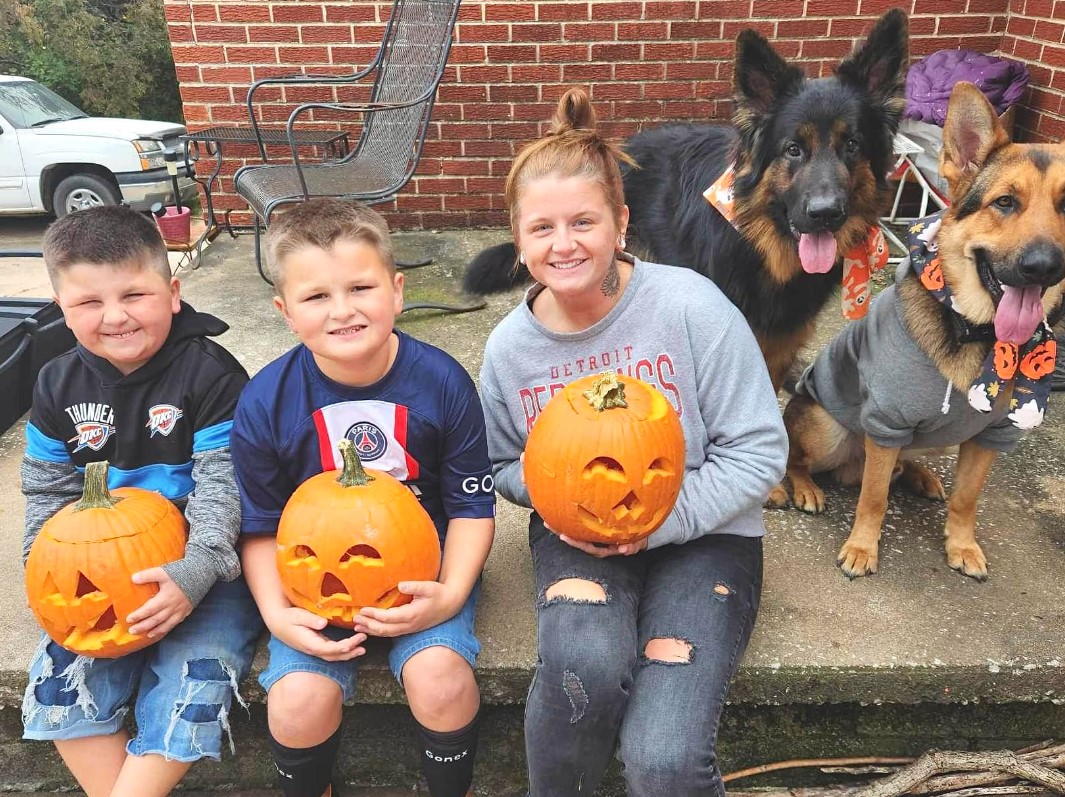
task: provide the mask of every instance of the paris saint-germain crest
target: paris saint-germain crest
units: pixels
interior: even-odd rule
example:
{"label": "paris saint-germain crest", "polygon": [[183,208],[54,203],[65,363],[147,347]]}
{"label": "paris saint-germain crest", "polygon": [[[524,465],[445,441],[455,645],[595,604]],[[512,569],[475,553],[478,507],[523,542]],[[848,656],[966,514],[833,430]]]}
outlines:
{"label": "paris saint-germain crest", "polygon": [[370,422],[362,421],[353,425],[347,430],[345,437],[352,442],[361,460],[367,462],[379,459],[387,449],[387,438],[380,428]]}

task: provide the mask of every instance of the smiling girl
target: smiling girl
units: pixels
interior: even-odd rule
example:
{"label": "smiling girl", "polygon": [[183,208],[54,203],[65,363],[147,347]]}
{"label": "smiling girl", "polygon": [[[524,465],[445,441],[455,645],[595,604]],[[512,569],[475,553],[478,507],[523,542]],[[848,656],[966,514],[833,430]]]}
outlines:
{"label": "smiling girl", "polygon": [[515,244],[536,283],[489,337],[481,377],[490,455],[499,494],[529,508],[521,461],[528,433],[544,403],[565,383],[598,370],[614,370],[652,382],[668,397],[681,417],[686,443],[685,479],[676,507],[662,526],[645,541],[614,547],[600,547],[553,535],[533,511],[529,534],[537,586],[538,661],[528,700],[525,726],[531,797],[563,797],[594,792],[617,745],[630,795],[724,795],[715,752],[718,723],[729,683],[752,631],[760,597],[762,554],[761,501],[783,472],[788,447],[773,389],[755,340],[741,314],[710,281],[688,270],[642,262],[625,253],[628,216],[618,162],[628,159],[596,131],[595,115],[585,92],[572,89],[561,98],[550,134],[524,148],[515,161],[505,186]]}

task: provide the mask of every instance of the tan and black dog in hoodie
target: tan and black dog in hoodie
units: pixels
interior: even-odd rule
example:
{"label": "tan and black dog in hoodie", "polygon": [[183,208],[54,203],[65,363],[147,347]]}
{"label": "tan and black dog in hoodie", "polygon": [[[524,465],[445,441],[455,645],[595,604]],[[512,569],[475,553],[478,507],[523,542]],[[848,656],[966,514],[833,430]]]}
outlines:
{"label": "tan and black dog in hoodie", "polygon": [[987,562],[974,534],[977,502],[997,453],[1011,450],[1025,433],[1043,421],[1057,349],[1051,328],[1061,317],[1065,272],[1065,144],[1014,144],[984,95],[973,84],[959,83],[953,90],[944,127],[941,173],[949,185],[950,207],[910,227],[909,258],[900,265],[895,284],[879,294],[866,317],[847,326],[804,373],[784,413],[791,447],[788,468],[795,506],[812,514],[824,511],[824,494],[810,474],[832,470],[843,483],[861,483],[853,530],[837,556],[839,565],[850,578],[875,573],[889,486],[895,477],[918,494],[944,501],[944,486],[933,472],[909,458],[918,451],[960,446],[945,528],[948,566],[979,580],[987,578]]}

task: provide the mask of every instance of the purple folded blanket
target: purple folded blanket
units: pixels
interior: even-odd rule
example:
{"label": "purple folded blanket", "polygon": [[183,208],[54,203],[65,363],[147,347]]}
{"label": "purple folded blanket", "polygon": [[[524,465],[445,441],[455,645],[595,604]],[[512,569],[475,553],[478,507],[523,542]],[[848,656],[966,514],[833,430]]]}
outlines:
{"label": "purple folded blanket", "polygon": [[967,81],[976,84],[1000,114],[1013,104],[1019,101],[1029,81],[1029,73],[1026,65],[1017,61],[967,50],[940,50],[916,62],[909,68],[906,81],[906,103],[904,117],[932,123],[943,126],[950,94],[956,82]]}

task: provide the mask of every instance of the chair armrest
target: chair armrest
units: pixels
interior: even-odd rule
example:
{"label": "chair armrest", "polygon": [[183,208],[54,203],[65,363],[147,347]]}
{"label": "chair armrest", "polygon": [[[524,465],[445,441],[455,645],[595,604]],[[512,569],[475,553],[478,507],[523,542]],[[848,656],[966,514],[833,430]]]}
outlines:
{"label": "chair armrest", "polygon": [[268,160],[254,109],[254,96],[258,89],[264,86],[277,85],[337,85],[357,82],[373,72],[378,66],[383,56],[383,49],[379,49],[371,63],[363,69],[350,75],[336,76],[306,74],[300,73],[278,77],[261,79],[254,82],[249,89],[246,99],[246,106],[250,123],[256,138],[261,157],[264,162]]}
{"label": "chair armrest", "polygon": [[318,109],[354,112],[359,113],[373,113],[392,110],[398,110],[415,106],[425,102],[434,96],[437,90],[437,84],[435,83],[430,89],[413,99],[401,102],[340,103],[311,102],[300,105],[291,113],[286,127],[286,133],[291,145],[295,148],[294,129],[297,118],[304,113],[311,110]]}
{"label": "chair armrest", "polygon": [[418,97],[407,101],[395,103],[366,103],[358,104],[313,102],[300,105],[291,113],[286,126],[286,134],[289,140],[293,161],[304,197],[309,196],[305,178],[302,171],[295,133],[295,125],[299,116],[311,110],[321,109],[367,113],[385,112],[412,107],[425,102],[435,95],[439,80],[433,82],[431,88]]}

